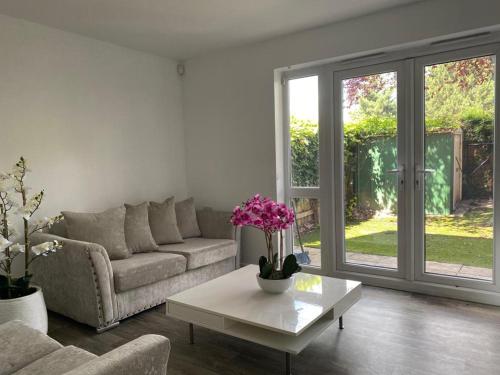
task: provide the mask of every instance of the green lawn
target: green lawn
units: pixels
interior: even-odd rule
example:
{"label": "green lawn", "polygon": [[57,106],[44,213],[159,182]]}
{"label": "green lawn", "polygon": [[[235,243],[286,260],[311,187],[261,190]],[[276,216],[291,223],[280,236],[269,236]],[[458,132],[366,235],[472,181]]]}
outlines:
{"label": "green lawn", "polygon": [[[448,263],[462,264],[472,266],[492,268],[493,256],[493,242],[492,217],[493,213],[491,208],[480,208],[466,213],[463,217],[445,216],[436,216],[428,217],[426,221],[426,260]],[[346,226],[346,237],[347,249],[351,252],[390,256],[395,256],[397,247],[396,234],[396,217],[385,217],[383,218],[373,218],[366,221]],[[304,246],[320,248],[319,229],[303,235]]]}

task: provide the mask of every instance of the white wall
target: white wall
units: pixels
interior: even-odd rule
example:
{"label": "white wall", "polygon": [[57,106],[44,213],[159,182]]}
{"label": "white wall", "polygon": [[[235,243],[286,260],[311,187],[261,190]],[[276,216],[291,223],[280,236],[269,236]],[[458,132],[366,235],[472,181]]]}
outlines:
{"label": "white wall", "polygon": [[[280,67],[414,42],[426,39],[500,24],[500,2],[495,0],[443,0],[418,3],[359,18],[245,47],[231,49],[188,61],[184,87],[184,120],[186,131],[188,188],[200,205],[213,205],[219,208],[229,209],[256,192],[274,196],[276,189],[274,121],[273,69]],[[243,263],[257,262],[257,256],[264,253],[265,245],[261,233],[244,233]]]}
{"label": "white wall", "polygon": [[185,152],[182,119],[182,98],[181,81],[176,72],[176,62],[9,17],[0,16],[0,172],[9,168],[21,154],[31,162],[32,173],[28,184],[35,189],[46,188],[46,200],[41,213],[47,215],[57,214],[61,210],[101,210],[128,202],[140,202],[149,199],[162,199],[171,194],[181,197],[186,196]]}

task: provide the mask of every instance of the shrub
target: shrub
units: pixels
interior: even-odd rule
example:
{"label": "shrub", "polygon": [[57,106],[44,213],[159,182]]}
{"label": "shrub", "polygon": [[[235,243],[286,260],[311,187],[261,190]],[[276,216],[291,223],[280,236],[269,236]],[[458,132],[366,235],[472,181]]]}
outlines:
{"label": "shrub", "polygon": [[292,182],[294,186],[319,186],[319,147],[318,124],[311,121],[299,120],[292,116],[290,123],[290,142],[291,152],[292,174]]}
{"label": "shrub", "polygon": [[[356,198],[356,183],[355,178],[356,174],[358,145],[372,137],[386,137],[395,136],[397,132],[397,120],[393,117],[368,117],[358,121],[344,124],[344,149],[345,189],[347,205],[347,216],[349,220],[364,217],[369,217],[373,215],[373,208],[359,207],[360,203]],[[290,123],[290,138],[292,173],[292,182],[294,186],[319,186],[319,149],[318,124],[311,121],[302,120],[292,117]],[[476,108],[470,108],[461,115],[461,121],[453,121],[448,118],[442,118],[426,119],[426,131],[432,133],[439,133],[459,130],[463,130],[464,143],[471,142],[492,142],[494,131],[492,113]]]}

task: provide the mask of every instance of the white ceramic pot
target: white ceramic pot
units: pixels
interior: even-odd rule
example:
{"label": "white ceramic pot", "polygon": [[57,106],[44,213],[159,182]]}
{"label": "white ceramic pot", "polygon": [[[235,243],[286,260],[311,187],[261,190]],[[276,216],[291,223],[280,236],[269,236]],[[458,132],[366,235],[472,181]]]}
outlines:
{"label": "white ceramic pot", "polygon": [[33,287],[36,288],[36,292],[26,296],[12,299],[0,299],[0,324],[4,323],[11,320],[21,320],[29,326],[46,334],[48,327],[47,311],[41,288],[37,287]]}
{"label": "white ceramic pot", "polygon": [[288,290],[294,281],[295,275],[294,273],[290,278],[286,279],[273,280],[271,279],[264,279],[259,276],[259,274],[256,274],[257,281],[260,288],[266,292],[275,294],[282,293]]}

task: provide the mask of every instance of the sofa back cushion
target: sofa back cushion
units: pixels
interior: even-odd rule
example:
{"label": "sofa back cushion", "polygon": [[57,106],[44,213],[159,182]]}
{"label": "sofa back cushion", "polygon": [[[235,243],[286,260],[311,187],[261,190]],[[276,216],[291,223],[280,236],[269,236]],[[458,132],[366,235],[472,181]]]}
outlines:
{"label": "sofa back cushion", "polygon": [[66,224],[64,220],[64,219],[55,223],[50,227],[45,229],[44,232],[46,232],[57,236],[66,238],[68,237],[67,235]]}
{"label": "sofa back cushion", "polygon": [[230,223],[232,212],[217,211],[210,208],[206,208],[197,211],[197,217],[199,225],[203,238],[226,239],[235,239],[237,229]]}
{"label": "sofa back cushion", "polygon": [[126,244],[124,227],[125,223],[125,215],[126,211],[124,206],[113,208],[100,213],[82,213],[63,211],[67,234],[69,239],[95,243],[102,245],[106,250],[111,260],[128,258],[130,254]]}
{"label": "sofa back cushion", "polygon": [[125,204],[126,211],[125,224],[125,236],[128,249],[133,253],[148,252],[158,250],[158,246],[155,241],[152,235],[149,223],[148,214],[148,203],[145,202],[136,206]]}
{"label": "sofa back cushion", "polygon": [[201,232],[198,223],[195,209],[194,198],[191,197],[187,199],[180,202],[175,203],[175,209],[177,222],[179,230],[181,234],[184,239],[196,237],[201,237]]}
{"label": "sofa back cushion", "polygon": [[183,242],[183,239],[179,231],[176,218],[174,196],[166,199],[163,203],[150,202],[149,209],[149,222],[151,231],[154,239],[158,245]]}

